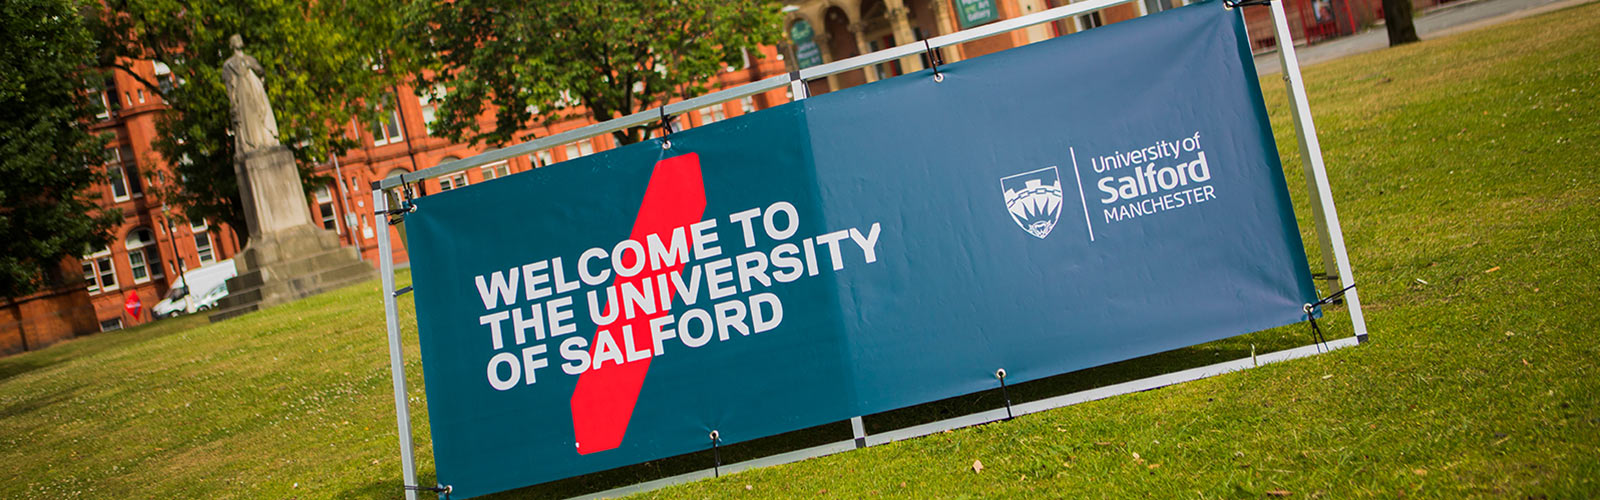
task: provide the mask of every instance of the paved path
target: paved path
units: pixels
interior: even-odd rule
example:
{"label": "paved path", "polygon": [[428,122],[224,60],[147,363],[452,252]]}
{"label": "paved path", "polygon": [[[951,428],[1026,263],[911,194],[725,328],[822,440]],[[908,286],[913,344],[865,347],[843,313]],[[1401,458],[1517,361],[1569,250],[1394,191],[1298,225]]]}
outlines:
{"label": "paved path", "polygon": [[[1425,40],[1502,23],[1590,2],[1596,0],[1477,0],[1448,5],[1430,11],[1414,19],[1420,37]],[[1351,55],[1383,49],[1388,46],[1387,32],[1381,25],[1360,33],[1308,46],[1298,46],[1296,52],[1303,67]],[[1258,54],[1255,58],[1258,73],[1265,75],[1281,71],[1277,51]]]}

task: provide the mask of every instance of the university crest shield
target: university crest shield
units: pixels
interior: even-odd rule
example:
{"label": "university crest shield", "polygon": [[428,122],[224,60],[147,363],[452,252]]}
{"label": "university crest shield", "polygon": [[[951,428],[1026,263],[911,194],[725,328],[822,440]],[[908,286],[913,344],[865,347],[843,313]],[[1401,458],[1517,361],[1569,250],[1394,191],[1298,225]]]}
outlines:
{"label": "university crest shield", "polygon": [[1056,166],[1043,168],[1002,178],[1001,184],[1007,209],[1013,219],[1021,229],[1040,239],[1047,237],[1056,225],[1059,217],[1062,201],[1062,191]]}

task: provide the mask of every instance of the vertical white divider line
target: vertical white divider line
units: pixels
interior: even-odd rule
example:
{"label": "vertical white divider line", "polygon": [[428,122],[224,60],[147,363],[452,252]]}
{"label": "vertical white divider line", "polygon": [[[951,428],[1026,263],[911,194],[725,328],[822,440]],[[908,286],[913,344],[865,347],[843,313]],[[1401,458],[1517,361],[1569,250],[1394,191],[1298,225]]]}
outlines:
{"label": "vertical white divider line", "polygon": [[[1349,287],[1355,282],[1318,139],[1292,38],[1282,0],[1272,0],[1270,4],[1281,64],[1308,183],[1308,194],[1311,198],[1326,264],[1330,252],[1341,287]],[[1344,296],[1356,338],[1365,343],[1368,334],[1357,291],[1351,288]],[[1243,10],[1239,8],[1239,15],[1243,17]]]}
{"label": "vertical white divider line", "polygon": [[[409,419],[408,394],[403,364],[403,356],[396,300],[392,244],[389,237],[390,227],[388,223],[388,201],[385,191],[375,188],[372,193],[375,216],[374,224],[378,226],[379,259],[385,317],[399,441],[402,463],[403,486],[417,486],[411,427]],[[418,496],[415,490],[407,488],[404,492],[406,500],[417,500]]]}
{"label": "vertical white divider line", "polygon": [[1089,238],[1091,242],[1095,241],[1092,225],[1087,206],[1086,200],[1079,170],[1075,155],[1075,149],[1069,146],[1069,153],[1072,159],[1075,177],[1077,180],[1078,192],[1080,196],[1080,202],[1083,208],[1086,224],[1089,234]]}

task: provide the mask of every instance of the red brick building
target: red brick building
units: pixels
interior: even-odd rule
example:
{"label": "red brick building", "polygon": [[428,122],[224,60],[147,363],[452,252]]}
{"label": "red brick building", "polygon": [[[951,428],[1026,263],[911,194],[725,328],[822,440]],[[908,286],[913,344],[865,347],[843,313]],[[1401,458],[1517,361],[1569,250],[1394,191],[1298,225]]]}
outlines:
{"label": "red brick building", "polygon": [[[166,160],[152,149],[156,116],[165,109],[158,93],[128,75],[116,71],[101,97],[108,109],[91,128],[97,132],[113,132],[116,138],[107,146],[111,179],[99,188],[103,206],[124,212],[125,222],[114,230],[111,244],[65,264],[82,272],[83,286],[59,285],[30,297],[0,299],[0,354],[38,348],[63,338],[150,322],[149,308],[162,298],[181,271],[231,258],[239,249],[234,228],[205,221],[192,225],[173,221],[171,210],[145,194],[174,180]],[[774,46],[747,51],[744,68],[730,68],[716,78],[719,88],[736,86],[792,70],[795,66],[825,63],[1069,4],[1069,0],[786,0],[786,34],[804,22],[811,39],[786,45],[785,52],[802,55],[784,58]],[[317,170],[334,181],[308,194],[312,216],[346,244],[358,248],[363,259],[376,265],[378,230],[393,230],[373,215],[370,182],[481,153],[487,148],[453,143],[428,133],[435,105],[403,85],[393,89],[394,103],[377,123],[347,123],[347,133],[361,145]],[[1185,5],[1188,0],[1139,0],[1097,11],[940,50],[944,62],[957,61]],[[1284,0],[1290,26],[1299,44],[1351,33],[1382,19],[1381,0]],[[457,188],[616,147],[611,136],[599,136],[421,183],[424,194]],[[928,65],[927,56],[914,56],[809,82],[810,93],[818,94],[919,70]],[[677,124],[689,128],[791,101],[786,89],[780,89],[691,112],[677,118]],[[1276,47],[1268,9],[1250,6],[1245,11],[1252,44],[1258,51]],[[161,64],[140,60],[131,65],[147,81],[171,86],[173,77]],[[532,130],[541,137],[589,125],[589,120],[573,120]],[[124,311],[124,304],[136,293],[144,307],[137,318]],[[408,259],[397,233],[391,233],[399,263]],[[1442,0],[1413,0],[1418,10],[1438,5]]]}
{"label": "red brick building", "polygon": [[[122,212],[124,223],[112,229],[110,245],[90,250],[79,259],[67,259],[68,276],[82,276],[71,285],[53,284],[47,291],[26,297],[0,299],[0,354],[36,349],[63,339],[92,332],[116,329],[152,321],[149,309],[164,296],[183,270],[229,259],[239,248],[232,228],[202,220],[190,225],[173,208],[156,201],[152,191],[176,179],[153,146],[156,117],[166,108],[158,94],[123,72],[112,72],[98,98],[105,109],[89,127],[96,134],[111,133],[105,153],[108,182],[95,187],[103,208]],[[164,65],[140,60],[131,66],[148,81],[171,84],[173,78]],[[141,304],[138,316],[127,313],[123,306],[135,295]]]}

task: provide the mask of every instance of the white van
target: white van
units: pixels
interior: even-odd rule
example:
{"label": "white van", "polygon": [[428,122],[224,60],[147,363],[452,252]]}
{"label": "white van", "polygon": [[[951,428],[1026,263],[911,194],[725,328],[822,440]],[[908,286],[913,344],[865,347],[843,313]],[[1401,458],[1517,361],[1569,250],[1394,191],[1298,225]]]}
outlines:
{"label": "white van", "polygon": [[188,271],[172,287],[166,297],[152,308],[153,314],[158,318],[171,317],[215,308],[218,300],[227,295],[226,280],[235,276],[237,271],[230,259]]}

